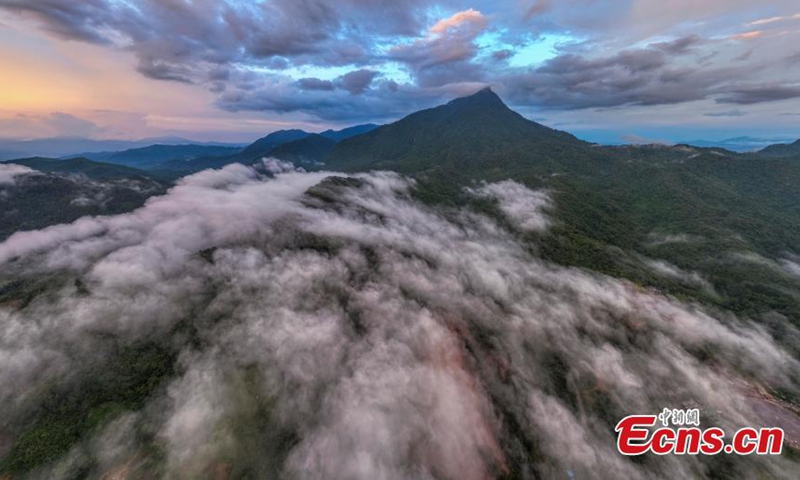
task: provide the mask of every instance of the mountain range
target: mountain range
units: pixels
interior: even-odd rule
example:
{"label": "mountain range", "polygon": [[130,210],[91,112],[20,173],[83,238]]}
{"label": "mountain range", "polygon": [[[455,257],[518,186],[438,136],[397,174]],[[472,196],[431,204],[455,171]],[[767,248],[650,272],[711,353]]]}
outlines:
{"label": "mountain range", "polygon": [[[0,476],[48,478],[53,471],[80,478],[131,469],[142,478],[158,477],[189,454],[197,477],[274,478],[293,468],[308,469],[320,450],[336,467],[353,440],[368,459],[388,459],[398,478],[414,477],[431,458],[442,471],[473,459],[485,478],[654,477],[768,478],[797,470],[800,441],[800,373],[800,142],[747,153],[685,145],[599,146],[527,119],[510,109],[490,88],[382,126],[368,125],[336,132],[279,131],[244,147],[158,145],[87,158],[31,158],[0,164],[0,308],[26,342],[8,342],[14,366],[8,412],[0,412]],[[652,414],[666,405],[699,407],[714,426],[740,414],[752,425],[784,425],[787,437],[781,457],[727,455],[630,459],[615,456],[614,425],[634,408]],[[447,452],[470,452],[454,463],[436,449],[444,443]],[[262,160],[265,156],[293,162],[299,169]]]}
{"label": "mountain range", "polygon": [[[654,254],[682,268],[697,270],[730,290],[721,297],[703,298],[726,308],[747,309],[767,297],[785,315],[800,315],[785,293],[786,278],[760,284],[758,293],[745,282],[730,281],[742,273],[731,271],[733,265],[709,260],[744,248],[773,257],[781,251],[796,251],[800,242],[800,195],[796,187],[800,182],[798,144],[772,146],[760,152],[741,154],[718,148],[700,148],[687,145],[601,146],[529,120],[508,108],[490,88],[435,108],[421,111],[385,126],[367,125],[313,134],[299,130],[277,131],[245,147],[158,145],[100,156],[106,163],[90,169],[87,158],[64,163],[42,159],[23,160],[18,163],[50,172],[90,175],[105,172],[116,178],[127,174],[165,181],[208,168],[219,168],[232,163],[252,164],[267,156],[293,162],[308,170],[350,171],[391,170],[417,177],[416,195],[427,202],[452,205],[470,201],[464,189],[480,183],[513,179],[534,187],[554,190],[561,220],[541,245],[544,256],[558,263],[579,266],[648,283],[673,292],[686,292],[706,296],[675,280],[652,275],[634,260],[637,255]],[[685,235],[705,239],[704,247],[691,250],[692,255],[675,243],[651,243],[655,236]],[[136,170],[114,169],[114,161]]]}
{"label": "mountain range", "polygon": [[204,156],[225,155],[231,155],[241,151],[241,147],[188,144],[184,145],[173,145],[155,144],[144,147],[129,149],[117,152],[91,152],[61,157],[62,159],[85,158],[96,161],[137,167],[152,168],[156,167],[161,163],[169,161],[187,161]]}
{"label": "mountain range", "polygon": [[[743,309],[769,288],[775,304],[791,305],[782,284],[761,283],[757,293],[746,283],[729,281],[737,275],[725,264],[707,260],[721,255],[720,247],[731,251],[744,248],[766,255],[795,250],[800,243],[800,222],[798,218],[800,171],[798,144],[773,146],[756,153],[740,154],[718,148],[699,148],[686,145],[600,146],[530,121],[508,108],[489,88],[435,108],[418,112],[386,126],[365,125],[342,131],[313,134],[299,130],[276,131],[246,147],[157,145],[99,156],[106,163],[93,166],[87,158],[62,162],[38,158],[15,162],[49,172],[97,176],[99,172],[118,178],[127,174],[172,179],[207,168],[219,168],[232,163],[252,164],[267,156],[291,161],[309,170],[322,169],[347,172],[391,170],[418,177],[417,195],[429,202],[451,204],[465,201],[464,187],[511,178],[535,187],[555,190],[561,221],[543,243],[542,250],[551,260],[639,280],[647,278],[661,288],[681,292],[687,289],[678,282],[653,278],[630,259],[632,255],[657,252],[661,258],[683,267],[697,269],[719,284],[729,284],[732,290],[722,297]],[[647,242],[654,236],[675,234],[705,238],[710,252],[697,248],[692,255],[670,243],[653,247]],[[109,163],[118,163],[138,170],[119,169]],[[783,308],[782,313],[797,315]]]}
{"label": "mountain range", "polygon": [[[228,156],[207,157],[201,160],[204,165],[210,165],[223,166],[230,163],[253,163],[263,158],[277,155],[283,159],[314,163],[324,159],[336,143],[371,131],[378,127],[377,125],[367,124],[351,127],[338,131],[329,130],[318,134],[309,133],[302,130],[285,130],[274,132],[254,142],[238,153]],[[196,168],[189,164],[184,167],[190,169]]]}
{"label": "mountain range", "polygon": [[697,147],[710,148],[720,148],[739,153],[754,152],[761,150],[771,145],[794,140],[794,137],[780,136],[759,137],[745,136],[740,136],[717,141],[701,140],[691,140],[678,142],[678,144],[684,144]]}
{"label": "mountain range", "polygon": [[[658,145],[608,147],[584,142],[571,135],[544,127],[513,112],[489,89],[434,109],[416,113],[394,123],[339,143],[324,161],[327,169],[349,171],[388,169],[414,175],[420,180],[417,194],[429,201],[443,203],[467,201],[463,188],[482,181],[490,182],[511,178],[531,186],[554,190],[561,223],[553,229],[542,247],[545,255],[561,264],[571,264],[637,280],[647,276],[630,259],[637,254],[654,254],[681,267],[702,272],[726,290],[724,306],[735,311],[747,310],[767,297],[773,298],[773,306],[800,322],[800,309],[784,288],[794,280],[779,275],[777,283],[762,281],[755,290],[750,282],[735,282],[742,277],[737,265],[720,260],[743,247],[771,257],[800,249],[800,156],[776,158],[758,154],[739,154],[721,149]],[[704,239],[701,245],[689,249],[679,244],[652,245],[651,239],[658,236],[687,235]]]}
{"label": "mountain range", "polygon": [[76,137],[64,137],[29,140],[8,140],[0,139],[0,161],[18,158],[41,157],[50,157],[59,158],[67,156],[85,156],[90,153],[117,152],[125,150],[139,148],[157,144],[176,145],[198,145],[209,146],[238,147],[242,145],[217,142],[198,142],[176,137],[167,137],[147,138],[133,141],[123,140],[98,140]]}
{"label": "mountain range", "polygon": [[[377,129],[377,125],[366,124],[347,128],[342,130],[329,130],[316,134],[306,132],[302,130],[283,130],[275,132],[244,146],[224,144],[199,144],[175,140],[177,144],[168,142],[130,148],[120,151],[104,151],[103,148],[113,145],[127,145],[110,142],[98,142],[94,151],[60,156],[61,159],[83,159],[149,170],[164,178],[175,178],[208,168],[218,168],[231,163],[253,163],[265,157],[276,156],[300,163],[306,162],[314,164],[327,155],[337,142]],[[60,151],[68,144],[50,145],[46,140],[35,144]],[[147,143],[151,140],[143,140],[135,143]]]}

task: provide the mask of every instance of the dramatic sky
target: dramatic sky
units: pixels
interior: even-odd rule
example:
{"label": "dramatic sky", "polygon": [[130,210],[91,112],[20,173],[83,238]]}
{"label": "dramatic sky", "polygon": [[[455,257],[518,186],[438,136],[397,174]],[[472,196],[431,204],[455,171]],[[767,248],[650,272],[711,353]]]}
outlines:
{"label": "dramatic sky", "polygon": [[360,0],[0,0],[0,138],[71,136],[118,138],[177,135],[199,140],[247,141],[277,129],[293,127],[315,130],[368,122],[382,123],[490,85],[514,108],[533,120],[598,141],[719,139],[739,135],[800,136],[800,5],[794,0]]}

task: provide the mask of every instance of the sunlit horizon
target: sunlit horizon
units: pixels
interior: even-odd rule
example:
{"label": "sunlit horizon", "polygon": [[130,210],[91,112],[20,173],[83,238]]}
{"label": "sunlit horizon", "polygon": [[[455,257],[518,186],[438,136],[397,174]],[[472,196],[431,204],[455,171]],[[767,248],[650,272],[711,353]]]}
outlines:
{"label": "sunlit horizon", "polygon": [[274,131],[291,128],[318,131],[366,123],[387,123],[490,85],[513,108],[532,120],[601,143],[677,142],[700,139],[719,140],[741,136],[769,139],[799,137],[800,97],[800,9],[792,1],[762,2],[749,1],[671,2],[668,9],[658,1],[614,2],[551,1],[441,2],[422,0],[386,6],[379,2],[308,3],[305,8],[286,2],[249,2],[225,0],[188,4],[149,1],[74,3],[43,3],[0,0],[0,53],[5,67],[0,72],[0,138],[21,140],[61,137],[128,140],[177,136],[195,141],[248,142]]}

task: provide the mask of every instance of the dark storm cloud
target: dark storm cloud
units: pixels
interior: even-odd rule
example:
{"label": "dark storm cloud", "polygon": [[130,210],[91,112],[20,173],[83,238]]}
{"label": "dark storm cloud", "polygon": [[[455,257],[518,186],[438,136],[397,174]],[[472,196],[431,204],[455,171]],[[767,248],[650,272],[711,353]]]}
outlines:
{"label": "dark storm cloud", "polygon": [[651,46],[671,55],[678,55],[687,53],[706,42],[700,35],[693,34],[668,42],[663,42],[657,43]]}
{"label": "dark storm cloud", "polygon": [[714,69],[674,65],[662,47],[623,51],[608,57],[590,58],[576,54],[564,54],[546,62],[543,66],[521,74],[511,74],[505,81],[511,97],[518,102],[543,105],[555,108],[573,109],[630,105],[652,105],[673,104],[702,99],[714,94],[733,77],[747,71],[742,68]]}
{"label": "dark storm cloud", "polygon": [[652,44],[645,48],[626,50],[604,57],[588,57],[582,54],[564,54],[547,61],[540,67],[522,74],[511,74],[504,82],[511,96],[521,103],[529,103],[556,108],[573,109],[630,105],[666,105],[706,99],[715,99],[717,103],[740,104],[751,104],[790,99],[800,97],[800,87],[778,83],[754,83],[745,86],[739,85],[742,78],[748,78],[752,73],[752,66],[712,67],[709,60],[719,55],[716,51],[697,59],[695,66],[674,61],[676,56],[687,55],[708,41],[696,36],[689,36],[670,42]]}
{"label": "dark storm cloud", "polygon": [[103,44],[111,42],[101,31],[112,21],[113,10],[106,0],[89,0],[78,2],[66,2],[62,0],[43,0],[39,1],[19,0],[0,0],[0,7],[18,13],[30,16],[42,22],[47,30],[62,38]]}
{"label": "dark storm cloud", "polygon": [[370,85],[377,76],[379,72],[365,69],[350,72],[339,78],[339,83],[342,88],[354,95],[358,95],[364,92]]}
{"label": "dark storm cloud", "polygon": [[302,78],[297,81],[298,87],[303,90],[313,90],[332,91],[335,87],[333,82],[328,80],[323,80],[316,78]]}
{"label": "dark storm cloud", "polygon": [[190,77],[191,73],[186,67],[179,65],[178,66],[166,64],[159,61],[146,61],[142,60],[137,67],[137,71],[146,77],[158,80],[176,81],[184,83],[193,83]]}
{"label": "dark storm cloud", "polygon": [[180,0],[137,0],[129,2],[98,0],[79,2],[48,0],[33,2],[14,0],[0,0],[0,7],[36,20],[48,30],[61,38],[116,46],[132,50],[140,60],[139,72],[154,78],[172,80],[189,80],[181,69],[189,70],[194,81],[204,80],[203,73],[207,65],[249,63],[274,67],[276,63],[338,65],[369,62],[374,36],[409,34],[418,31],[423,20],[416,7],[422,2],[390,2],[383,0],[348,0],[335,5],[319,0],[280,0],[256,3],[219,0],[206,0],[188,3]]}
{"label": "dark storm cloud", "polygon": [[800,86],[787,86],[776,84],[768,84],[764,85],[756,85],[732,88],[726,91],[717,101],[720,103],[725,103],[746,105],[767,102],[791,99],[800,97]]}
{"label": "dark storm cloud", "polygon": [[379,72],[365,69],[360,69],[348,73],[339,77],[334,80],[324,80],[317,78],[302,78],[297,81],[296,85],[300,90],[307,91],[323,91],[330,92],[339,89],[345,90],[352,95],[359,95],[364,93],[370,86],[375,78],[378,76]]}
{"label": "dark storm cloud", "polygon": [[280,78],[274,77],[253,89],[231,88],[222,93],[217,101],[217,106],[227,111],[271,111],[280,113],[299,112],[307,113],[326,120],[341,121],[392,120],[457,95],[471,93],[475,89],[460,90],[456,88],[438,89],[423,89],[405,86],[401,88],[396,82],[384,79],[374,79],[369,86],[359,93],[355,87],[363,85],[364,79],[360,85],[351,78],[349,86],[345,84],[343,76],[330,82],[317,79],[306,79],[296,82],[288,78]]}
{"label": "dark storm cloud", "polygon": [[383,0],[346,0],[335,5],[321,0],[275,0],[268,2],[240,2],[229,0],[205,0],[194,2],[178,0],[135,0],[127,3],[110,0],[92,0],[81,2],[46,0],[34,2],[19,0],[0,0],[0,7],[39,20],[45,28],[63,38],[105,44],[126,40],[138,55],[163,60],[172,60],[183,57],[217,63],[233,61],[266,59],[277,56],[302,59],[303,55],[317,55],[331,63],[353,61],[363,57],[371,46],[370,40],[373,35],[408,35],[420,30],[423,19],[417,8],[422,1],[394,2]]}
{"label": "dark storm cloud", "polygon": [[[677,62],[678,57],[693,58],[707,41],[697,36],[684,37],[671,42],[660,42],[643,48],[624,50],[608,56],[592,57],[582,53],[566,53],[555,57],[534,68],[500,68],[493,72],[475,59],[477,49],[474,40],[485,26],[478,16],[471,22],[462,20],[453,28],[443,30],[448,35],[431,37],[394,49],[391,54],[394,60],[405,62],[413,72],[415,84],[404,86],[405,97],[398,98],[388,81],[378,82],[377,95],[368,95],[355,99],[328,97],[313,101],[307,97],[297,98],[302,93],[291,89],[275,89],[269,86],[243,94],[237,93],[223,97],[220,102],[228,110],[269,110],[285,112],[302,111],[327,119],[346,120],[352,113],[379,112],[388,105],[400,104],[423,91],[456,92],[459,86],[494,84],[500,87],[504,96],[516,105],[531,105],[565,110],[632,105],[669,105],[714,98],[721,103],[756,103],[797,97],[796,89],[779,85],[755,85],[747,88],[731,85],[733,79],[745,78],[753,68],[741,64],[713,67],[708,64],[708,56],[700,57],[697,62]],[[342,77],[328,84],[318,80],[303,80],[298,84],[303,90],[342,88]],[[429,106],[426,100],[443,98],[438,94],[415,98],[420,106]],[[497,56],[487,60],[496,64]],[[385,113],[399,110],[390,107]]]}

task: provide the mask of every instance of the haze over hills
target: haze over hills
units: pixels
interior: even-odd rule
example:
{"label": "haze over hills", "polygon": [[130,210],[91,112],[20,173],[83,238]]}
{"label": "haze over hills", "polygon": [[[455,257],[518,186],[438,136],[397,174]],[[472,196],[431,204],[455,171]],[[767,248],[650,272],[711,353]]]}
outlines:
{"label": "haze over hills", "polygon": [[[38,156],[43,157],[85,156],[91,153],[116,152],[131,149],[150,146],[156,144],[177,145],[204,144],[177,137],[169,137],[147,138],[135,141],[121,140],[96,140],[84,138],[67,138],[38,139],[34,140],[0,140],[0,160],[8,160],[12,159]],[[212,142],[204,145],[210,146],[236,147],[240,145]]]}
{"label": "haze over hills", "polygon": [[735,152],[743,153],[759,151],[771,145],[788,141],[793,141],[796,137],[779,136],[769,137],[758,137],[740,136],[719,141],[699,140],[680,141],[676,143],[706,148],[720,148]]}
{"label": "haze over hills", "polygon": [[[332,129],[315,135],[301,130],[283,130],[272,133],[248,145],[238,145],[211,143],[196,143],[180,139],[160,139],[166,144],[147,144],[157,139],[143,140],[135,142],[94,141],[79,139],[61,140],[63,139],[23,142],[29,150],[45,150],[56,152],[85,148],[87,143],[93,145],[96,151],[64,155],[59,158],[66,159],[89,159],[95,161],[122,165],[149,170],[162,178],[177,178],[183,175],[209,168],[219,168],[230,163],[238,162],[248,164],[256,162],[265,157],[275,154],[297,162],[317,163],[327,155],[336,142],[373,130],[377,125],[359,125],[336,131]],[[105,151],[104,148],[129,146],[139,144],[147,145],[118,151]],[[36,156],[23,157],[17,152],[7,152],[10,160],[17,158],[30,158]],[[277,150],[288,142],[290,145]],[[306,142],[294,142],[307,139]]]}
{"label": "haze over hills", "polygon": [[63,158],[86,158],[97,161],[146,168],[154,168],[159,164],[171,160],[186,161],[205,156],[213,156],[232,155],[241,151],[241,147],[202,145],[191,144],[187,145],[163,145],[157,144],[144,147],[126,150],[119,152],[106,152],[71,155]]}

